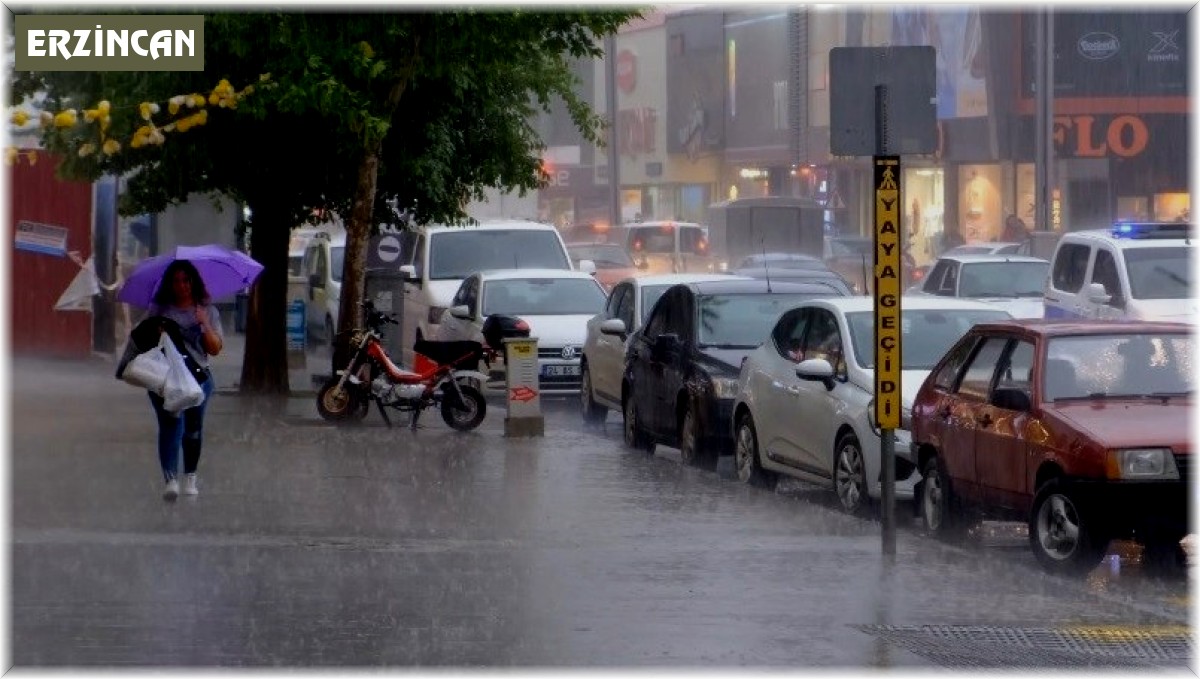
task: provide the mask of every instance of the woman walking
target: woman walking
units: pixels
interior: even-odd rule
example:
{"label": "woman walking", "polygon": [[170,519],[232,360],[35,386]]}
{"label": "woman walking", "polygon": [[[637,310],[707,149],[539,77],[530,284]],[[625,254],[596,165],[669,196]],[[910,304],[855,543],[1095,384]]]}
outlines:
{"label": "woman walking", "polygon": [[164,398],[150,391],[149,397],[157,417],[159,430],[158,441],[159,458],[165,482],[163,498],[173,502],[181,491],[178,476],[178,458],[182,449],[184,480],[182,494],[193,496],[198,494],[196,473],[200,456],[205,409],[214,389],[208,358],[220,353],[223,343],[219,312],[211,303],[205,284],[195,266],[189,260],[175,260],[166,269],[149,309],[148,316],[168,319],[178,325],[182,348],[202,370],[196,377],[205,395],[204,402],[175,416],[164,409]]}

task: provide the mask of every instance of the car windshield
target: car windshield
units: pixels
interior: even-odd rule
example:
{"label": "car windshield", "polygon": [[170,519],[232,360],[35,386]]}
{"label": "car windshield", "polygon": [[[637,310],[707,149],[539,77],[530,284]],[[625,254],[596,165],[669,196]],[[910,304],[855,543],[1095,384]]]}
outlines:
{"label": "car windshield", "polygon": [[[1012,317],[1002,310],[952,309],[901,309],[901,328],[902,370],[931,370],[943,356],[970,328],[979,323],[1007,320]],[[857,364],[864,369],[874,369],[874,345],[875,329],[873,311],[849,312],[846,316]]]}
{"label": "car windshield", "polygon": [[734,348],[739,349],[756,347],[763,343],[769,335],[773,325],[781,314],[803,302],[819,295],[808,293],[754,293],[750,294],[730,294],[704,295],[699,298],[699,329],[698,344],[702,347]]}
{"label": "car windshield", "polygon": [[815,257],[805,255],[782,253],[769,253],[765,255],[754,255],[748,256],[741,261],[737,268],[763,268],[764,264],[772,269],[779,268],[804,269],[816,268],[820,269],[827,268],[823,261]]}
{"label": "car windshield", "polygon": [[830,251],[831,255],[836,257],[868,255],[872,255],[874,246],[872,241],[868,239],[834,239],[830,241]]}
{"label": "car windshield", "polygon": [[461,230],[433,233],[430,242],[430,280],[458,280],[480,271],[517,268],[542,268],[567,270],[571,268],[557,233],[551,230],[516,229],[512,230],[465,228]]}
{"label": "car windshield", "polygon": [[341,282],[343,277],[344,262],[345,256],[345,250],[344,246],[338,246],[330,248],[331,262],[331,276],[334,281]]}
{"label": "car windshield", "polygon": [[646,285],[641,287],[642,301],[642,314],[641,322],[645,323],[655,304],[670,286],[666,284],[660,285]]}
{"label": "car windshield", "polygon": [[966,255],[989,254],[992,252],[993,248],[989,246],[958,246],[945,252],[943,256],[958,255]]}
{"label": "car windshield", "polygon": [[1191,344],[1187,335],[1180,333],[1162,333],[1124,334],[1101,336],[1073,336],[1052,338],[1048,343],[1043,383],[1043,398],[1047,401],[1125,397],[1164,396],[1185,394],[1191,390],[1192,375]]}
{"label": "car windshield", "polygon": [[1049,262],[980,262],[963,264],[959,284],[959,297],[969,298],[1018,297],[1043,297]]}
{"label": "car windshield", "polygon": [[673,254],[675,250],[675,231],[673,227],[665,226],[659,227],[642,227],[630,228],[628,237],[631,251],[658,254]]}
{"label": "car windshield", "polygon": [[483,286],[483,315],[501,314],[506,315],[594,315],[602,310],[606,302],[606,296],[598,284],[591,279],[532,278],[486,281]]}
{"label": "car windshield", "polygon": [[1129,278],[1131,296],[1135,299],[1151,300],[1156,299],[1183,299],[1191,296],[1190,285],[1190,262],[1194,247],[1166,247],[1129,248],[1123,251]]}
{"label": "car windshield", "polygon": [[598,268],[629,268],[634,266],[632,259],[626,251],[621,246],[614,244],[599,244],[593,245],[569,246],[568,250],[571,258],[576,264],[582,260],[592,260]]}

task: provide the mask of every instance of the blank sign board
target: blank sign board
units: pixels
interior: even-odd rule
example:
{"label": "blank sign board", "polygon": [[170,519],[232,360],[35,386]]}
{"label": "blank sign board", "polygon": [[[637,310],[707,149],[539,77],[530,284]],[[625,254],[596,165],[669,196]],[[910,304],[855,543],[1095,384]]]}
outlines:
{"label": "blank sign board", "polygon": [[[936,55],[933,46],[906,46],[902,47],[843,47],[831,49],[829,60],[831,105],[830,113],[831,154],[845,156],[908,155],[933,154],[937,148]],[[877,85],[886,85],[888,97],[886,125],[888,148],[877,147],[875,94]]]}

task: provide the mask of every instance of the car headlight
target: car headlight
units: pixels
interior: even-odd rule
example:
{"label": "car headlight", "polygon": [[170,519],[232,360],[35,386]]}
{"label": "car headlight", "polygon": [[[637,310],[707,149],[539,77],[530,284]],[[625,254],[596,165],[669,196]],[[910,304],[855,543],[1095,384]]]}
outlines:
{"label": "car headlight", "polygon": [[736,397],[739,384],[737,379],[716,377],[712,379],[714,394],[718,399],[732,399]]}
{"label": "car headlight", "polygon": [[436,325],[440,324],[441,318],[448,307],[434,306],[430,306],[428,314],[428,323],[432,325]]}
{"label": "car headlight", "polygon": [[1112,450],[1108,452],[1106,468],[1108,478],[1115,479],[1162,479],[1166,480],[1179,479],[1179,474],[1171,450],[1164,448]]}

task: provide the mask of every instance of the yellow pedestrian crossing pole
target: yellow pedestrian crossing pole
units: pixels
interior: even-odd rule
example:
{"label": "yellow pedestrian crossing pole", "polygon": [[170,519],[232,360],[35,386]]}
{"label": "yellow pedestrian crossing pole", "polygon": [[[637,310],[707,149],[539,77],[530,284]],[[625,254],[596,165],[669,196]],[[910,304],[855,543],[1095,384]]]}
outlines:
{"label": "yellow pedestrian crossing pole", "polygon": [[902,405],[901,394],[901,308],[900,251],[901,247],[899,209],[901,204],[900,171],[901,165],[899,156],[880,156],[874,157],[875,192],[875,260],[874,283],[875,351],[875,418],[881,434],[882,494],[883,553],[895,555],[896,526],[895,515],[895,442],[893,430],[900,426]]}

